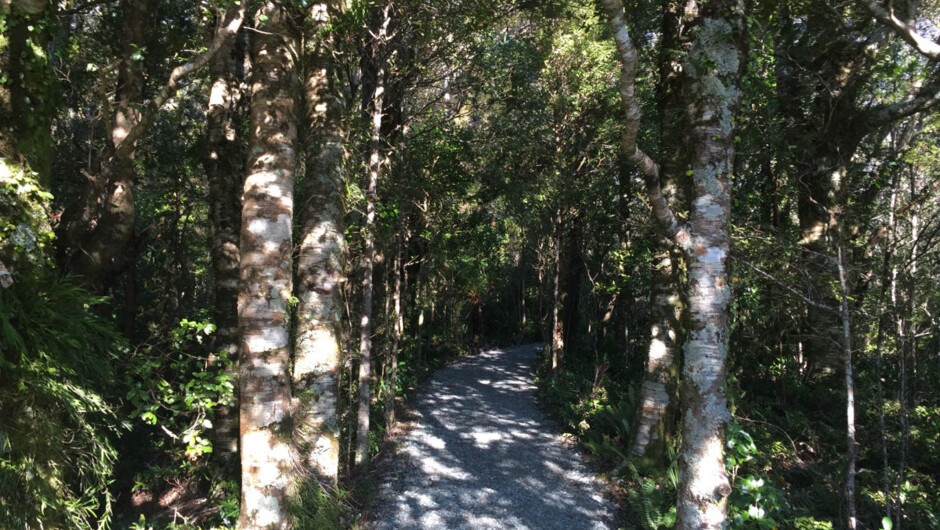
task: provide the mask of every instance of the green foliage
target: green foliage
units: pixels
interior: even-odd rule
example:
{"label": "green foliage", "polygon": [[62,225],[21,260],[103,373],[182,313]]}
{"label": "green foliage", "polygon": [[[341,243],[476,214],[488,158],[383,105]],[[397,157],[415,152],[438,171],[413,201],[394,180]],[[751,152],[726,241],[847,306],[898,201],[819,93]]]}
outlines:
{"label": "green foliage", "polygon": [[0,261],[9,268],[26,272],[35,267],[50,267],[50,249],[53,235],[49,221],[49,208],[52,195],[41,189],[37,181],[37,176],[26,167],[19,167],[0,157]]}
{"label": "green foliage", "polygon": [[732,484],[732,493],[730,497],[727,511],[731,528],[753,529],[800,528],[832,528],[832,523],[807,516],[791,505],[786,493],[773,482],[766,472],[762,464],[767,461],[766,451],[760,451],[752,436],[741,428],[737,422],[732,422],[728,427],[726,435],[726,464]]}
{"label": "green foliage", "polygon": [[206,526],[193,524],[186,522],[186,518],[181,516],[178,518],[182,521],[174,521],[167,523],[148,521],[146,516],[141,514],[137,520],[128,525],[128,530],[225,530],[232,527],[228,526]]}
{"label": "green foliage", "polygon": [[107,523],[111,516],[111,474],[116,455],[111,439],[117,434],[118,419],[107,393],[112,383],[111,366],[127,348],[114,329],[90,310],[100,300],[89,295],[68,279],[47,277],[19,277],[12,287],[0,290],[0,470],[0,528],[96,528]]}
{"label": "green foliage", "polygon": [[[238,516],[239,488],[237,481],[229,478],[211,457],[213,449],[210,434],[213,424],[214,412],[219,406],[234,406],[235,383],[230,371],[233,360],[228,352],[215,352],[210,362],[210,344],[215,325],[209,322],[183,319],[163,337],[139,344],[124,360],[123,385],[126,403],[123,413],[131,422],[133,430],[121,448],[125,455],[120,476],[122,489],[158,496],[168,489],[182,488],[206,498],[206,506],[216,507],[217,511],[199,524],[233,525]],[[179,526],[186,518],[170,520],[160,514],[152,521],[146,521],[147,528],[196,528],[189,523]]]}
{"label": "green foliage", "polygon": [[729,515],[733,528],[756,528],[767,529],[776,528],[780,525],[773,515],[778,516],[786,510],[786,503],[783,491],[777,488],[765,478],[753,475],[747,475],[737,479],[732,495],[729,501]]}
{"label": "green foliage", "polygon": [[674,528],[676,521],[676,513],[675,498],[677,482],[676,467],[677,460],[673,459],[670,469],[665,478],[658,481],[652,478],[642,477],[632,462],[626,461],[627,466],[631,472],[634,481],[627,493],[630,507],[636,519],[644,530],[656,530],[662,528]]}
{"label": "green foliage", "polygon": [[553,377],[550,372],[547,350],[541,350],[541,357],[536,383],[539,388],[538,398],[540,405],[561,421],[567,430],[578,438],[590,450],[602,458],[612,461],[619,461],[622,456],[618,450],[629,442],[631,425],[634,416],[633,392],[605,370],[599,373],[593,359],[572,355],[564,373]]}
{"label": "green foliage", "polygon": [[726,434],[726,448],[725,461],[732,483],[732,493],[729,499],[728,515],[733,528],[749,528],[770,529],[779,527],[778,521],[788,510],[784,493],[773,485],[765,475],[759,472],[754,472],[742,475],[740,470],[749,468],[748,464],[754,462],[758,449],[751,435],[742,429],[735,421],[728,426]]}
{"label": "green foliage", "polygon": [[304,481],[293,496],[288,511],[293,519],[292,527],[301,530],[340,529],[349,527],[348,522],[352,516],[352,511],[348,501],[349,493],[341,489],[329,491],[315,479],[310,478]]}
{"label": "green foliage", "polygon": [[206,433],[212,426],[212,410],[219,406],[234,405],[234,381],[228,370],[233,362],[227,352],[219,352],[214,362],[210,367],[206,347],[209,335],[216,329],[210,322],[195,322],[184,319],[163,341],[142,344],[136,348],[128,362],[128,372],[124,379],[128,389],[126,397],[129,407],[129,418],[139,420],[142,424],[159,428],[160,436],[167,436],[168,451],[177,456],[181,466],[186,467],[213,451]]}

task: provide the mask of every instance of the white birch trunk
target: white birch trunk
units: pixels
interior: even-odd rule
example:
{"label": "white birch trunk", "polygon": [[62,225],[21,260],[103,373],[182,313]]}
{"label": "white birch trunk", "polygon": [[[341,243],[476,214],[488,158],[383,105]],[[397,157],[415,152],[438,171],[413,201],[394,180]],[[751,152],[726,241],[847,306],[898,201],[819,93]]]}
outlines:
{"label": "white birch trunk", "polygon": [[711,2],[702,8],[689,53],[683,62],[695,99],[689,106],[693,182],[691,219],[692,244],[688,254],[689,285],[688,289],[689,319],[688,339],[684,348],[682,416],[682,448],[680,453],[677,510],[678,529],[724,528],[727,500],[731,490],[724,464],[724,434],[730,417],[725,392],[730,291],[726,263],[730,248],[728,229],[731,202],[729,178],[733,169],[734,141],[734,118],[740,100],[741,52],[738,44],[742,30],[743,4],[733,0]]}

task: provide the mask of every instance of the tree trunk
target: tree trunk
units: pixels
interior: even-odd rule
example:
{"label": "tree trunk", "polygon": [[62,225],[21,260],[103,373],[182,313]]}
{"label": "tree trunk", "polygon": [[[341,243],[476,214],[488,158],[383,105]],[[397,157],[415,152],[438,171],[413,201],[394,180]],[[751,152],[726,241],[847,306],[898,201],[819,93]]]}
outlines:
{"label": "tree trunk", "polygon": [[[226,41],[209,64],[211,86],[207,111],[207,146],[203,164],[208,179],[211,265],[214,276],[213,293],[213,318],[217,329],[213,342],[211,363],[216,364],[219,357],[224,352],[231,364],[226,372],[236,386],[235,403],[238,402],[237,382],[238,336],[239,233],[241,226],[241,193],[245,173],[244,162],[243,135],[239,124],[247,112],[243,96],[243,84],[245,80],[245,35],[242,31],[236,39]],[[213,431],[213,446],[216,457],[230,477],[238,476],[238,422],[237,407],[223,405],[215,411]]]}
{"label": "tree trunk", "polygon": [[[649,311],[650,339],[643,381],[640,388],[630,450],[631,456],[644,457],[642,462],[662,467],[668,464],[667,446],[673,438],[678,406],[679,360],[676,349],[680,341],[680,323],[684,303],[681,294],[683,281],[681,256],[673,241],[665,237],[657,237],[659,251],[651,268],[650,305]],[[668,2],[663,18],[663,41],[660,59],[660,80],[657,98],[661,106],[659,116],[661,136],[660,143],[663,160],[660,183],[670,208],[685,208],[684,201],[688,178],[683,178],[687,162],[687,151],[683,144],[686,120],[682,98],[685,94],[679,54],[683,47],[681,36],[686,18],[685,3]]]}
{"label": "tree trunk", "polygon": [[289,375],[289,353],[288,306],[291,295],[291,240],[296,136],[294,86],[296,70],[293,58],[297,45],[288,11],[278,3],[268,2],[256,13],[256,27],[264,30],[253,37],[253,71],[248,170],[244,186],[242,215],[239,301],[239,326],[241,334],[240,365],[240,429],[242,478],[239,528],[288,528],[286,504],[292,469],[291,424],[291,383]]}
{"label": "tree trunk", "polygon": [[311,11],[312,25],[307,34],[306,110],[318,143],[312,141],[306,146],[307,168],[303,228],[299,254],[297,295],[299,300],[295,336],[293,379],[296,392],[295,435],[308,466],[321,482],[336,486],[340,458],[338,404],[341,363],[340,322],[342,315],[339,293],[344,247],[342,194],[346,133],[343,120],[345,104],[336,81],[336,73],[332,58],[332,40],[321,38],[321,33],[337,15],[343,4],[337,1],[312,5]]}
{"label": "tree trunk", "polygon": [[369,437],[371,398],[371,344],[373,296],[374,242],[375,212],[377,195],[377,184],[383,164],[381,129],[383,112],[385,67],[382,48],[385,44],[391,6],[387,5],[383,11],[383,21],[373,41],[371,58],[375,64],[375,81],[371,105],[371,128],[370,151],[366,192],[366,219],[363,227],[364,237],[363,259],[364,265],[363,277],[362,314],[360,328],[360,345],[359,390],[355,466],[361,471],[367,470],[369,461]]}
{"label": "tree trunk", "polygon": [[[653,465],[665,466],[667,455],[666,445],[673,439],[678,398],[679,360],[676,349],[678,343],[682,305],[680,290],[681,280],[678,253],[663,251],[657,254],[657,262],[652,269],[649,316],[650,324],[650,340],[644,376],[638,397],[637,410],[630,450],[632,456],[645,457],[643,461]],[[661,244],[674,246],[667,240]]]}
{"label": "tree trunk", "polygon": [[[56,108],[54,76],[49,58],[43,51],[48,48],[49,30],[40,23],[48,5],[46,0],[22,0],[12,3],[0,1],[0,17],[6,26],[0,38],[0,77],[8,78],[0,87],[0,188],[7,191],[23,189],[25,183],[34,184],[37,191],[48,191],[53,141],[51,123]],[[15,191],[15,200],[0,200],[0,217],[5,225],[14,225],[23,237],[9,237],[9,232],[0,235],[0,260],[5,266],[4,272],[22,277],[30,275],[33,271],[48,268],[51,263],[50,249],[39,244],[50,231],[51,197]],[[12,286],[13,277],[4,273],[0,278],[4,288]]]}
{"label": "tree trunk", "polygon": [[560,290],[561,278],[561,241],[562,223],[560,211],[555,213],[554,224],[555,238],[553,251],[552,304],[551,326],[550,330],[552,373],[556,376],[563,372],[564,360],[564,337],[563,322],[560,317],[561,294]]}
{"label": "tree trunk", "polygon": [[838,273],[840,282],[842,335],[845,381],[847,403],[846,407],[847,423],[847,448],[848,462],[846,474],[846,484],[845,495],[847,510],[847,527],[851,530],[855,530],[856,524],[855,483],[857,452],[855,417],[855,393],[852,361],[848,282],[843,250],[839,245],[838,250]]}
{"label": "tree trunk", "polygon": [[[0,88],[0,117],[5,129],[0,140],[0,157],[13,159],[21,157],[33,172],[40,187],[45,190],[51,190],[51,174],[54,144],[51,125],[55,114],[56,90],[55,76],[49,58],[42,51],[47,49],[49,38],[49,25],[38,23],[45,15],[48,5],[48,0],[13,1],[13,9],[3,15],[6,23],[6,48],[0,46],[0,71],[8,80]],[[0,7],[0,11],[8,10],[8,7]]]}
{"label": "tree trunk", "polygon": [[580,325],[581,287],[582,279],[585,268],[584,259],[582,253],[583,229],[583,220],[577,214],[572,220],[569,228],[564,235],[561,247],[561,312],[560,316],[563,333],[562,341],[570,349],[576,342]]}
{"label": "tree trunk", "polygon": [[134,55],[146,45],[144,31],[147,21],[147,2],[143,0],[123,0],[122,5],[122,34],[123,50],[118,79],[115,109],[110,133],[109,158],[103,166],[102,174],[97,176],[98,184],[104,188],[103,207],[95,224],[87,217],[88,212],[80,212],[81,219],[74,219],[81,237],[67,241],[72,247],[71,270],[89,287],[101,292],[107,287],[111,277],[122,271],[126,262],[127,250],[134,231],[134,187],[136,172],[134,157],[136,142],[133,138],[130,145],[123,145],[131,130],[139,124],[141,116],[140,107],[143,103],[144,87],[143,61],[133,59]]}
{"label": "tree trunk", "polygon": [[[814,173],[799,180],[808,184],[801,185],[798,204],[800,227],[803,238],[804,260],[809,280],[806,291],[811,298],[828,307],[835,307],[839,305],[828,282],[831,277],[830,246],[830,232],[836,228],[837,220],[832,199],[836,187],[844,175],[842,171],[833,171],[830,175]],[[838,374],[845,365],[838,345],[842,340],[838,314],[810,304],[807,308],[807,319],[803,322],[809,376],[814,377]]]}
{"label": "tree trunk", "polygon": [[396,251],[394,267],[394,283],[392,315],[393,319],[393,340],[390,353],[389,370],[387,382],[388,390],[386,408],[386,427],[391,428],[395,421],[395,416],[397,377],[398,353],[403,332],[403,322],[401,304],[401,296],[403,288],[403,278],[404,270],[402,266],[402,243],[401,234],[396,242]]}
{"label": "tree trunk", "polygon": [[677,527],[683,529],[723,528],[725,522],[727,499],[731,492],[723,457],[725,429],[730,418],[725,395],[729,304],[731,295],[725,263],[730,249],[728,229],[731,202],[729,177],[733,167],[734,145],[734,117],[738,109],[743,60],[743,1],[721,0],[702,6],[685,64],[691,85],[689,106],[691,171],[693,184],[690,221],[692,239],[688,254],[688,278],[689,330],[684,349],[682,408],[683,412],[682,441],[678,472]]}
{"label": "tree trunk", "polygon": [[526,286],[525,282],[526,276],[525,268],[520,268],[521,272],[520,289],[520,332],[517,341],[520,344],[526,340],[527,317],[526,308]]}
{"label": "tree trunk", "polygon": [[[880,312],[878,319],[876,343],[876,363],[877,405],[879,413],[879,429],[881,447],[882,465],[883,493],[885,501],[885,517],[892,521],[892,502],[890,478],[891,467],[889,463],[888,445],[885,408],[883,372],[886,330],[890,317],[890,313],[887,308],[888,296],[889,291],[893,301],[896,291],[893,275],[891,273],[891,264],[894,252],[894,241],[896,234],[897,189],[897,179],[893,179],[890,203],[889,218],[887,225],[888,231],[888,239],[882,260],[881,281],[881,294],[879,298]],[[896,304],[891,304],[893,309]]]}

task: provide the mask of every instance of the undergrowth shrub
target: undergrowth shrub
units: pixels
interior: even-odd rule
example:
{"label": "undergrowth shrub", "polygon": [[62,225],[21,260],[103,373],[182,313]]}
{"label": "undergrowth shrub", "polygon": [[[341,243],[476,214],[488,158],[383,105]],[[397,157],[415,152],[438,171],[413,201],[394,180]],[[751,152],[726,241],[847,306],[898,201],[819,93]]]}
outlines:
{"label": "undergrowth shrub", "polygon": [[300,485],[289,506],[288,510],[291,515],[293,528],[300,530],[327,530],[348,528],[352,511],[347,499],[349,493],[339,488],[328,492],[316,479],[310,478]]}
{"label": "undergrowth shrub", "polygon": [[210,437],[215,411],[222,406],[235,406],[235,383],[231,368],[233,361],[228,352],[215,352],[214,360],[210,363],[210,338],[216,327],[209,322],[184,319],[164,337],[154,337],[136,347],[125,359],[124,384],[127,416],[132,422],[133,431],[125,444],[126,462],[122,479],[130,482],[130,491],[155,493],[183,484],[193,483],[215,511],[204,523],[234,525],[238,514],[238,487],[211,457],[213,449]]}
{"label": "undergrowth shrub", "polygon": [[180,462],[193,462],[213,451],[207,432],[212,428],[213,411],[217,406],[235,406],[234,377],[231,373],[232,360],[227,352],[218,352],[212,367],[208,361],[208,338],[216,329],[210,322],[195,322],[184,319],[164,339],[140,344],[132,354],[124,380],[128,388],[125,397],[130,408],[129,417],[150,426],[158,427],[160,432],[172,440],[170,450]]}
{"label": "undergrowth shrub", "polygon": [[729,527],[735,529],[769,529],[785,528],[808,529],[833,529],[832,523],[809,515],[806,510],[794,505],[783,488],[778,487],[771,475],[772,467],[771,460],[767,457],[774,451],[760,450],[753,437],[736,422],[730,422],[726,433],[725,465],[728,472],[732,488],[727,510]]}
{"label": "undergrowth shrub", "polygon": [[672,452],[673,457],[670,466],[662,479],[641,476],[639,472],[632,462],[625,461],[632,475],[633,483],[627,493],[630,508],[641,527],[645,530],[657,530],[661,528],[673,528],[676,523],[676,516],[677,460]]}
{"label": "undergrowth shrub", "polygon": [[102,301],[90,295],[67,278],[39,277],[18,277],[10,288],[0,290],[0,462],[0,528],[63,528],[86,529],[106,526],[111,516],[112,493],[109,488],[116,454],[112,441],[119,431],[114,402],[108,396],[113,384],[111,365],[128,350],[114,327],[91,312],[91,307]]}
{"label": "undergrowth shrub", "polygon": [[627,444],[634,415],[635,392],[632,386],[621,381],[619,377],[613,376],[609,364],[584,356],[570,355],[564,372],[556,376],[551,373],[547,352],[544,348],[539,353],[536,382],[539,404],[551,415],[561,422],[566,430],[577,437],[581,443],[604,461],[619,462],[620,455],[615,449]]}

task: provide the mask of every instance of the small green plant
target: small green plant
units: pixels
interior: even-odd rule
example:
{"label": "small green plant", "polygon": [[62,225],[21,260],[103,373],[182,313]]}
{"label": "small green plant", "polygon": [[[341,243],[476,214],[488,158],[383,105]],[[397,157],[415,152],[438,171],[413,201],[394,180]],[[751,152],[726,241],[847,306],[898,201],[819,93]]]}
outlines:
{"label": "small green plant", "polygon": [[630,506],[643,530],[656,530],[662,528],[674,528],[676,521],[675,492],[676,492],[677,478],[675,464],[677,460],[673,459],[673,463],[662,480],[658,481],[652,478],[642,477],[632,462],[627,461],[627,465],[637,486],[629,491],[628,496]]}
{"label": "small green plant", "polygon": [[170,334],[168,342],[157,344],[142,344],[134,353],[135,358],[125,379],[128,389],[125,396],[131,408],[129,417],[159,428],[164,435],[172,440],[171,445],[178,447],[185,459],[192,462],[213,451],[205,432],[212,427],[212,412],[217,406],[234,405],[234,383],[228,369],[232,362],[226,352],[219,352],[214,365],[210,366],[203,344],[216,327],[208,322],[195,322],[184,319]]}
{"label": "small green plant", "polygon": [[346,521],[350,516],[352,511],[346,500],[347,491],[339,489],[329,491],[314,478],[309,478],[300,485],[296,494],[292,496],[292,502],[289,507],[289,511],[293,519],[293,527],[302,530],[321,530],[348,528]]}
{"label": "small green plant", "polygon": [[732,422],[728,428],[726,436],[726,464],[732,484],[732,493],[729,500],[728,514],[731,528],[748,528],[769,529],[778,528],[780,523],[789,511],[784,492],[778,488],[762,473],[757,472],[742,474],[742,470],[747,469],[747,464],[752,463],[759,451],[751,435],[742,429],[739,424]]}

